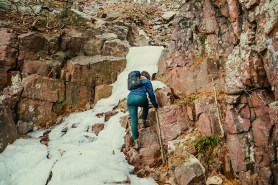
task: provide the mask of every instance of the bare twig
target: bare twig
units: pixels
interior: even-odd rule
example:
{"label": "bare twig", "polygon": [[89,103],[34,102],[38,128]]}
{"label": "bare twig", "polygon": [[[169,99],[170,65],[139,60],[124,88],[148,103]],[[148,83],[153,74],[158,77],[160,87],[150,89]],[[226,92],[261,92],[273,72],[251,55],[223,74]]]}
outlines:
{"label": "bare twig", "polygon": [[38,22],[39,18],[36,18],[34,22],[32,23],[31,27],[35,27],[37,22]]}

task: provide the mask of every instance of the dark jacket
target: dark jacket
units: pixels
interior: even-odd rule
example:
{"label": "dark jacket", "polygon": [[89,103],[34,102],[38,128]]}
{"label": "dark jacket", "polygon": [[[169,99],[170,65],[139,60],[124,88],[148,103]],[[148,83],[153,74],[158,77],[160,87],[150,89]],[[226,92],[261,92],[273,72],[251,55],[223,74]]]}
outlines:
{"label": "dark jacket", "polygon": [[129,95],[139,95],[147,98],[147,92],[149,97],[149,98],[151,102],[155,108],[158,108],[158,104],[157,104],[153,90],[153,87],[151,81],[147,79],[142,79],[141,82],[142,82],[142,86],[136,89],[130,91]]}

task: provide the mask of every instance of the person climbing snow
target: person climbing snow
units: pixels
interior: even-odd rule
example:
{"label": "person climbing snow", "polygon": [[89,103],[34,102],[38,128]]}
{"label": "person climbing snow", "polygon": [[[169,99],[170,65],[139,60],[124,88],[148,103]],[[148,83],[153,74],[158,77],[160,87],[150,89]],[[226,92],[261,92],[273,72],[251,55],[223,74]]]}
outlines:
{"label": "person climbing snow", "polygon": [[148,127],[147,123],[147,119],[149,106],[147,95],[148,93],[148,96],[153,106],[157,109],[158,107],[154,93],[152,84],[150,80],[150,75],[148,72],[144,71],[141,72],[137,71],[133,71],[129,73],[128,80],[128,88],[130,92],[127,98],[127,106],[130,116],[131,120],[131,124],[132,136],[134,140],[135,145],[134,146],[135,149],[139,149],[139,145],[138,140],[139,134],[137,126],[138,126],[138,107],[142,107],[143,109],[142,118],[143,124],[143,128],[147,128]]}

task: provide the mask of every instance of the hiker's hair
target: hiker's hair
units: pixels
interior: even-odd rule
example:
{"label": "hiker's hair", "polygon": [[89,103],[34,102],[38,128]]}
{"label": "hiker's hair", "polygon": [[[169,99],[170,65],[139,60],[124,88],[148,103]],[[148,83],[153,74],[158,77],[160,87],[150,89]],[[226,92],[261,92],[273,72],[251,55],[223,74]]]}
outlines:
{"label": "hiker's hair", "polygon": [[150,79],[150,74],[146,71],[142,71],[141,74],[141,76],[145,76],[149,81]]}

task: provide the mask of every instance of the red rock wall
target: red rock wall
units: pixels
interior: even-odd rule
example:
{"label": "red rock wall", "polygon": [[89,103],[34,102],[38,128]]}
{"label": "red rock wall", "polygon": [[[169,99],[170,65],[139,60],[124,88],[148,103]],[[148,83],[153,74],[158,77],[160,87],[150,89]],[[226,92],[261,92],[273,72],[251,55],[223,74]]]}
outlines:
{"label": "red rock wall", "polygon": [[[158,78],[172,88],[176,94],[189,96],[193,94],[197,95],[207,93],[209,98],[200,98],[194,101],[196,116],[196,126],[204,135],[220,134],[223,130],[231,161],[231,168],[235,175],[239,176],[243,183],[250,184],[277,184],[277,171],[278,167],[277,160],[277,127],[278,122],[277,105],[277,83],[278,65],[276,56],[278,43],[277,37],[278,21],[277,1],[245,1],[229,0],[213,1],[209,0],[197,1],[192,0],[181,5],[179,14],[174,18],[173,25],[172,40],[169,48],[165,49],[160,59]],[[222,99],[219,103],[221,124],[219,126],[219,116],[214,98],[214,87]]]}
{"label": "red rock wall", "polygon": [[[58,122],[57,116],[77,110],[84,110],[90,108],[90,104],[93,104],[95,87],[102,84],[111,84],[115,82],[119,73],[125,69],[126,61],[122,55],[127,55],[129,44],[125,41],[109,39],[108,47],[114,47],[116,50],[106,53],[102,50],[107,39],[100,37],[94,37],[94,35],[87,35],[74,30],[65,34],[44,34],[37,32],[30,32],[18,35],[11,30],[2,28],[0,30],[0,104],[5,112],[7,108],[12,113],[3,115],[0,121],[3,121],[5,116],[10,116],[6,119],[13,119],[13,128],[20,127],[20,125],[32,125],[31,131],[33,127],[47,127]],[[1,137],[10,132],[10,127],[5,124],[0,134],[2,148],[13,141],[15,137],[9,139]],[[90,41],[92,40],[99,40],[98,45]],[[18,128],[18,130],[24,130],[25,135],[29,130]],[[17,124],[18,121],[23,124]]]}

